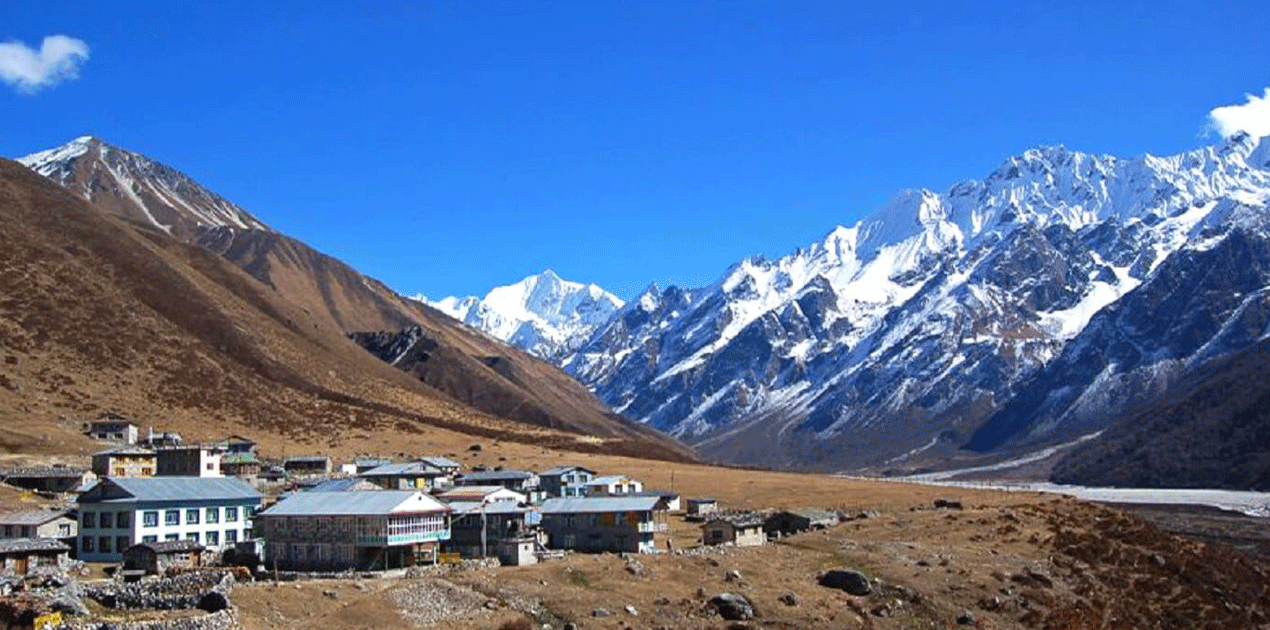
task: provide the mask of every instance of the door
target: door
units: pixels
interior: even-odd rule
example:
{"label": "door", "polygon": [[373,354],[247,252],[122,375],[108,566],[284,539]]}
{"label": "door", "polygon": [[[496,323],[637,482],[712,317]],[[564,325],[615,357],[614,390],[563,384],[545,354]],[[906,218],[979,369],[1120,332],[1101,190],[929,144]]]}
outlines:
{"label": "door", "polygon": [[27,573],[28,567],[28,558],[24,557],[15,557],[14,562],[14,572],[19,575],[23,575]]}

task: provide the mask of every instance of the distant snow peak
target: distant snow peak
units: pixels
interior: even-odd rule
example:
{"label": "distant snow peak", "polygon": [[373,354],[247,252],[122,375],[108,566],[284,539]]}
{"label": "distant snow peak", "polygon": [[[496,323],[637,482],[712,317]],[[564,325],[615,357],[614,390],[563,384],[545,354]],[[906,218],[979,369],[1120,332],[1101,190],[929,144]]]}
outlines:
{"label": "distant snow peak", "polygon": [[422,295],[416,296],[430,305],[465,323],[546,359],[558,361],[584,343],[597,328],[609,320],[624,304],[621,300],[594,284],[586,284],[565,280],[552,270],[548,269],[509,285],[496,287],[483,296],[447,297],[433,302]]}

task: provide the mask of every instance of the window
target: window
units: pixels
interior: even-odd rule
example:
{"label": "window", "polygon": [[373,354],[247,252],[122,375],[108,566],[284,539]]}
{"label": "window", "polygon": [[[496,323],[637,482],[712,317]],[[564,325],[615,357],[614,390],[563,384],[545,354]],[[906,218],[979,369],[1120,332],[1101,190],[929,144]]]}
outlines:
{"label": "window", "polygon": [[115,476],[121,477],[126,476],[126,469],[123,467],[115,467]]}
{"label": "window", "polygon": [[98,547],[100,552],[105,553],[111,553],[111,538],[107,536],[102,536],[98,538]]}
{"label": "window", "polygon": [[122,552],[127,549],[130,545],[130,539],[125,536],[116,537],[115,546],[116,544],[116,550]]}
{"label": "window", "polygon": [[13,526],[11,525],[5,525],[5,537],[10,538],[14,537]]}
{"label": "window", "polygon": [[145,511],[143,514],[143,527],[158,527],[158,511]]}
{"label": "window", "polygon": [[165,510],[165,524],[169,526],[180,525],[180,510]]}
{"label": "window", "polygon": [[173,533],[172,534],[168,534],[165,536],[165,540],[168,541],[175,541],[179,540],[179,534]]}
{"label": "window", "polygon": [[110,529],[114,527],[113,522],[113,513],[109,512],[104,512],[99,514],[99,527],[102,529]]}
{"label": "window", "polygon": [[84,536],[81,540],[81,545],[82,551],[87,552],[94,552],[94,538],[90,536]]}
{"label": "window", "polygon": [[206,533],[206,544],[209,546],[215,546],[219,545],[219,533],[215,531],[210,531]]}
{"label": "window", "polygon": [[158,541],[158,537],[155,535],[147,535],[142,537],[142,543],[153,543]]}
{"label": "window", "polygon": [[199,542],[199,532],[190,532],[186,534],[186,538],[195,542]]}
{"label": "window", "polygon": [[96,513],[92,512],[85,512],[81,514],[81,528],[86,529],[92,529],[96,528]]}
{"label": "window", "polygon": [[238,518],[238,507],[225,507],[225,522],[236,522]]}
{"label": "window", "polygon": [[141,470],[142,476],[151,476],[153,475],[152,468],[150,467],[143,467]]}
{"label": "window", "polygon": [[238,530],[225,530],[225,541],[226,545],[231,545],[235,544],[238,540]]}
{"label": "window", "polygon": [[58,533],[59,537],[67,537],[71,535],[71,529],[69,523],[63,523],[58,525]]}
{"label": "window", "polygon": [[198,508],[186,509],[186,515],[185,519],[187,524],[200,524],[200,511]]}
{"label": "window", "polygon": [[219,523],[219,508],[213,507],[206,509],[206,523],[210,524]]}
{"label": "window", "polygon": [[116,528],[128,528],[130,525],[130,512],[120,512],[115,514]]}

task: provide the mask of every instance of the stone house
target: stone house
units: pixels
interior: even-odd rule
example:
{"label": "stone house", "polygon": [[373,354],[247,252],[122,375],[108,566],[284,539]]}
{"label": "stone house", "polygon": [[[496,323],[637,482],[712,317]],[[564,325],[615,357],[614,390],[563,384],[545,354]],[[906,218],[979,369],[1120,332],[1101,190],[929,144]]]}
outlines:
{"label": "stone house", "polygon": [[238,477],[253,485],[260,475],[262,464],[254,452],[228,452],[221,457],[220,465],[221,473],[225,476]]}
{"label": "stone house", "polygon": [[0,538],[6,539],[23,538],[50,538],[73,544],[77,534],[78,523],[68,510],[31,510],[0,515]]}
{"label": "stone house", "polygon": [[122,554],[123,570],[131,572],[142,572],[146,574],[164,574],[170,568],[194,568],[202,565],[204,546],[193,540],[178,540],[144,543],[137,544],[127,548]]}
{"label": "stone house", "polygon": [[643,492],[643,484],[639,481],[623,475],[608,475],[595,477],[585,484],[585,496],[593,497],[631,495]]}
{"label": "stone house", "polygon": [[451,536],[444,546],[446,551],[459,553],[463,558],[476,558],[494,556],[503,540],[530,535],[540,521],[540,516],[532,509],[510,501],[497,501],[488,503],[472,502],[452,502],[448,505],[453,511],[451,515]]}
{"label": "stone house", "polygon": [[561,498],[581,497],[585,495],[585,485],[597,476],[595,471],[579,466],[562,466],[550,469],[539,474],[541,488],[547,496]]}
{"label": "stone house", "polygon": [[97,440],[106,440],[120,442],[124,444],[132,445],[137,443],[139,434],[139,428],[137,424],[117,414],[107,413],[94,420],[89,422],[85,430],[85,434]]}
{"label": "stone house", "polygon": [[436,561],[440,544],[450,538],[449,508],[420,491],[398,490],[383,490],[367,492],[302,492],[289,495],[256,517],[257,535],[265,540],[265,564],[271,568],[306,571],[387,570]]}
{"label": "stone house", "polygon": [[542,528],[547,532],[550,548],[591,552],[624,552],[653,553],[657,546],[657,535],[667,531],[666,512],[660,508],[660,499],[655,497],[589,497],[548,499],[541,506]]}
{"label": "stone house", "polygon": [[718,504],[716,499],[710,498],[699,497],[697,498],[688,498],[687,505],[686,514],[689,519],[696,520],[701,520],[710,515],[718,512]]}
{"label": "stone house", "polygon": [[226,451],[224,444],[200,445],[159,448],[156,452],[156,475],[163,476],[202,477],[222,477],[222,459]]}
{"label": "stone house", "polygon": [[149,449],[138,446],[126,445],[97,452],[92,455],[92,472],[101,477],[149,477],[155,474],[157,467],[157,460],[155,452]]}
{"label": "stone house", "polygon": [[78,498],[79,518],[79,559],[91,562],[118,562],[125,550],[136,544],[189,539],[203,544],[207,550],[216,553],[250,537],[252,532],[252,516],[261,504],[262,496],[243,480],[226,477],[120,477],[104,479]]}
{"label": "stone house", "polygon": [[69,562],[70,547],[59,540],[47,538],[17,538],[0,540],[0,571],[23,575],[34,569],[42,567],[65,567]]}
{"label": "stone house", "polygon": [[441,480],[446,478],[446,474],[419,461],[414,462],[389,463],[361,472],[359,476],[385,489],[404,490],[416,489],[425,490],[430,490],[443,487]]}
{"label": "stone house", "polygon": [[717,514],[708,518],[702,526],[702,540],[704,545],[713,545],[756,546],[765,544],[767,539],[763,530],[764,518],[759,514]]}
{"label": "stone house", "polygon": [[764,522],[763,527],[765,534],[769,536],[785,536],[812,530],[824,529],[838,523],[838,517],[836,513],[823,510],[805,508],[780,511],[768,516]]}
{"label": "stone house", "polygon": [[45,493],[60,494],[74,492],[78,487],[95,479],[96,475],[83,469],[60,465],[49,466],[27,467],[9,469],[2,474],[3,480],[6,484],[22,489]]}
{"label": "stone house", "polygon": [[331,473],[332,467],[332,463],[330,457],[326,456],[315,455],[313,456],[299,456],[286,458],[283,462],[283,468],[287,475],[327,475]]}

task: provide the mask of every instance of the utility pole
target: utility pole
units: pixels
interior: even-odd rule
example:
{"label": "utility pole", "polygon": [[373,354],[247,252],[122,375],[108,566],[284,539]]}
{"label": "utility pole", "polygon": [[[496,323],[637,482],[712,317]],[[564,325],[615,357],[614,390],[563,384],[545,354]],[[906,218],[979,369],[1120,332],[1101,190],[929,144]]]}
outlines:
{"label": "utility pole", "polygon": [[481,514],[481,558],[484,559],[487,557],[487,528],[486,511],[487,499],[482,499],[480,506]]}

